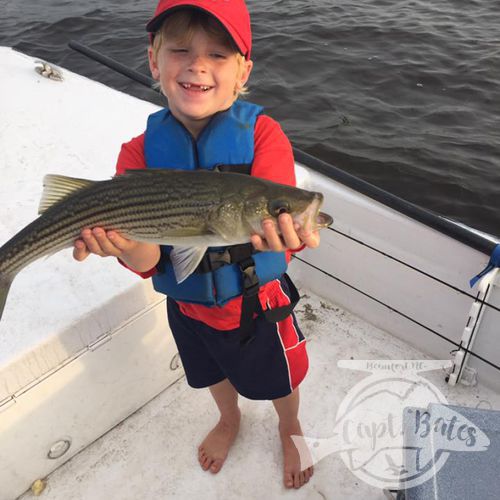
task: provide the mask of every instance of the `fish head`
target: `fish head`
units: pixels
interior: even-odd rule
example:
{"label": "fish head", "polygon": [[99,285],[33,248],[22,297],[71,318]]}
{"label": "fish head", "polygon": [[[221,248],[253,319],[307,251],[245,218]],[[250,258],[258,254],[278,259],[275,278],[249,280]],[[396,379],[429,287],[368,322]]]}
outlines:
{"label": "fish head", "polygon": [[322,193],[310,191],[289,186],[276,184],[269,185],[265,193],[260,192],[257,196],[248,198],[245,203],[244,210],[244,216],[254,232],[261,235],[263,234],[262,227],[262,221],[266,219],[272,219],[277,223],[278,218],[282,213],[286,213],[290,214],[294,222],[302,229],[308,231],[314,231],[330,226],[333,221],[332,217],[319,211],[324,198]]}

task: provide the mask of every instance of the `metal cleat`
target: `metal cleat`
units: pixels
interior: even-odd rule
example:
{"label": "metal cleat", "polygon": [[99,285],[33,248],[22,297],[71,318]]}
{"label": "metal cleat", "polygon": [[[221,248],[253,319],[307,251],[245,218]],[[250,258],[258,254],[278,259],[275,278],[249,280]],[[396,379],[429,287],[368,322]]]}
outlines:
{"label": "metal cleat", "polygon": [[63,81],[62,71],[58,69],[46,62],[41,60],[36,60],[35,63],[40,65],[35,67],[35,71],[42,76],[55,81]]}

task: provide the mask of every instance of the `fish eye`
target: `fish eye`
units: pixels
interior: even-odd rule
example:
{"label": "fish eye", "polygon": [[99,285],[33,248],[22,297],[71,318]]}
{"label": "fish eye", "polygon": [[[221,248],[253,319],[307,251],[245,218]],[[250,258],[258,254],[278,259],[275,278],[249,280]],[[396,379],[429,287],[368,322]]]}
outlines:
{"label": "fish eye", "polygon": [[273,200],[269,202],[268,207],[269,214],[277,218],[280,214],[285,213],[290,213],[290,204],[285,200]]}

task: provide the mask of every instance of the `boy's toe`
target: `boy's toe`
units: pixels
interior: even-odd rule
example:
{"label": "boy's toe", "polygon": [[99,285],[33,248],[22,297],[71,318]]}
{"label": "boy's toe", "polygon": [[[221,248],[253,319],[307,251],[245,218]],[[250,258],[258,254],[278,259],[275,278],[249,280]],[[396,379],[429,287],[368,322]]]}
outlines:
{"label": "boy's toe", "polygon": [[223,463],[223,461],[219,459],[217,459],[213,461],[210,467],[210,471],[213,473],[217,473],[221,470]]}
{"label": "boy's toe", "polygon": [[299,472],[301,473],[298,473],[299,483],[300,486],[303,486],[305,483],[305,477],[303,472]]}
{"label": "boy's toe", "polygon": [[203,469],[203,470],[207,471],[211,464],[211,462],[212,462],[208,456],[204,455],[200,458],[200,464]]}
{"label": "boy's toe", "polygon": [[294,485],[293,477],[291,473],[285,473],[284,478],[284,484],[286,488],[292,488]]}
{"label": "boy's toe", "polygon": [[295,473],[294,476],[294,488],[297,489],[301,487],[300,477],[300,473]]}

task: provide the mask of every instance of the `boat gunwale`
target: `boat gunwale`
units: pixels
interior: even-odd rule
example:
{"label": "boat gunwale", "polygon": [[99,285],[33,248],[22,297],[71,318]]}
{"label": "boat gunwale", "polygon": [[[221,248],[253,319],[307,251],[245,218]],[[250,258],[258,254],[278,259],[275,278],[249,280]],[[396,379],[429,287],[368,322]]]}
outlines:
{"label": "boat gunwale", "polygon": [[293,149],[295,161],[302,165],[331,179],[405,215],[431,228],[464,244],[490,256],[498,243],[493,240],[481,235],[468,228],[445,218],[427,209],[421,207],[403,199],[335,166],[294,147]]}

